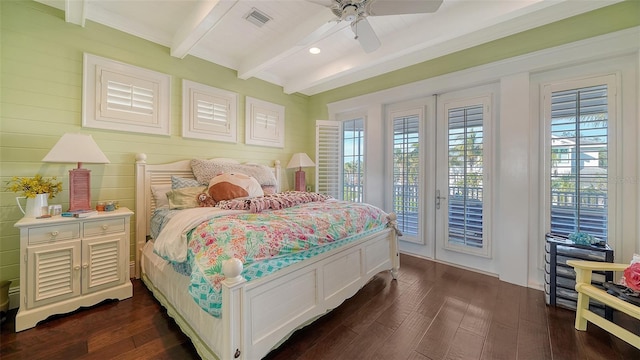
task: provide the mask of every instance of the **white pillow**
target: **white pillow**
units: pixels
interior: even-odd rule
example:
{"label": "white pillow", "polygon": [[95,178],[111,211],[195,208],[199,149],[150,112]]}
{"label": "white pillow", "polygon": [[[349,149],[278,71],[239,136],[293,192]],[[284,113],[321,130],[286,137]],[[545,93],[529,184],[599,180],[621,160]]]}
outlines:
{"label": "white pillow", "polygon": [[191,166],[194,176],[200,184],[207,185],[216,176],[225,173],[241,173],[253,177],[261,185],[276,186],[277,182],[273,172],[268,166],[257,164],[240,164],[217,160],[211,160],[191,159]]}
{"label": "white pillow", "polygon": [[165,207],[169,207],[169,202],[167,197],[167,193],[172,190],[171,183],[166,185],[152,185],[151,188],[152,194],[155,200],[156,208]]}

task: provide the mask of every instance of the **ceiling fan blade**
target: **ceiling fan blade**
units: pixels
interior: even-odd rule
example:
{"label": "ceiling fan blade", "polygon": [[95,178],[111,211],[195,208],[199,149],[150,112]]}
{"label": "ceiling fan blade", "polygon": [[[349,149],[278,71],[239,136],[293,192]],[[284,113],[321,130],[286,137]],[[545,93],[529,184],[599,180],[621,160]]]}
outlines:
{"label": "ceiling fan blade", "polygon": [[377,36],[375,32],[365,17],[355,21],[351,25],[352,30],[356,36],[356,38],[360,43],[365,52],[369,53],[374,51],[380,47],[381,43]]}
{"label": "ceiling fan blade", "polygon": [[431,13],[437,11],[444,0],[372,0],[366,6],[366,13],[370,16],[395,15],[408,14]]}
{"label": "ceiling fan blade", "polygon": [[310,2],[327,7],[331,7],[331,6],[333,3],[333,1],[331,0],[305,0],[309,2]]}

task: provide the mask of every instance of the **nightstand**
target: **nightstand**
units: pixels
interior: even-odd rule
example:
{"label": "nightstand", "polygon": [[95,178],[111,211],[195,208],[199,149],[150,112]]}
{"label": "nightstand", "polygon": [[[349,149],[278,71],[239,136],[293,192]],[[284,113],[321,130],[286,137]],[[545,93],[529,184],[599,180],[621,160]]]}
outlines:
{"label": "nightstand", "polygon": [[114,211],[104,212],[85,218],[64,217],[58,216],[43,219],[23,218],[14,225],[20,229],[20,306],[15,320],[16,332],[33,327],[40,321],[54,314],[68,313],[81,307],[94,305],[106,299],[125,299],[131,297],[133,293],[129,270],[130,218],[133,213],[125,207]]}

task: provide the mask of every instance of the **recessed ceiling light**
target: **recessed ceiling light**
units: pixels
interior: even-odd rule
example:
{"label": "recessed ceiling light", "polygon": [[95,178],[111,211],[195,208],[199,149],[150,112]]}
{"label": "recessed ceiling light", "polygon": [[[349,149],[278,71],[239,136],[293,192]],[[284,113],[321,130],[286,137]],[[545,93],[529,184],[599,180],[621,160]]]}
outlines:
{"label": "recessed ceiling light", "polygon": [[321,51],[321,49],[316,47],[311,47],[309,50],[310,53],[315,55],[320,53]]}

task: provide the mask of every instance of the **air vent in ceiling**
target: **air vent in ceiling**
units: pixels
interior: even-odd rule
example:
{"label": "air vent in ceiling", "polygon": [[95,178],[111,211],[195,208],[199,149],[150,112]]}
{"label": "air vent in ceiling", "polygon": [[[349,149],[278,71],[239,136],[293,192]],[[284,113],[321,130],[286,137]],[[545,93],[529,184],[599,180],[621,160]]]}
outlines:
{"label": "air vent in ceiling", "polygon": [[272,18],[263,12],[255,8],[252,8],[250,12],[245,16],[245,19],[257,26],[261,27],[269,21],[273,19]]}

